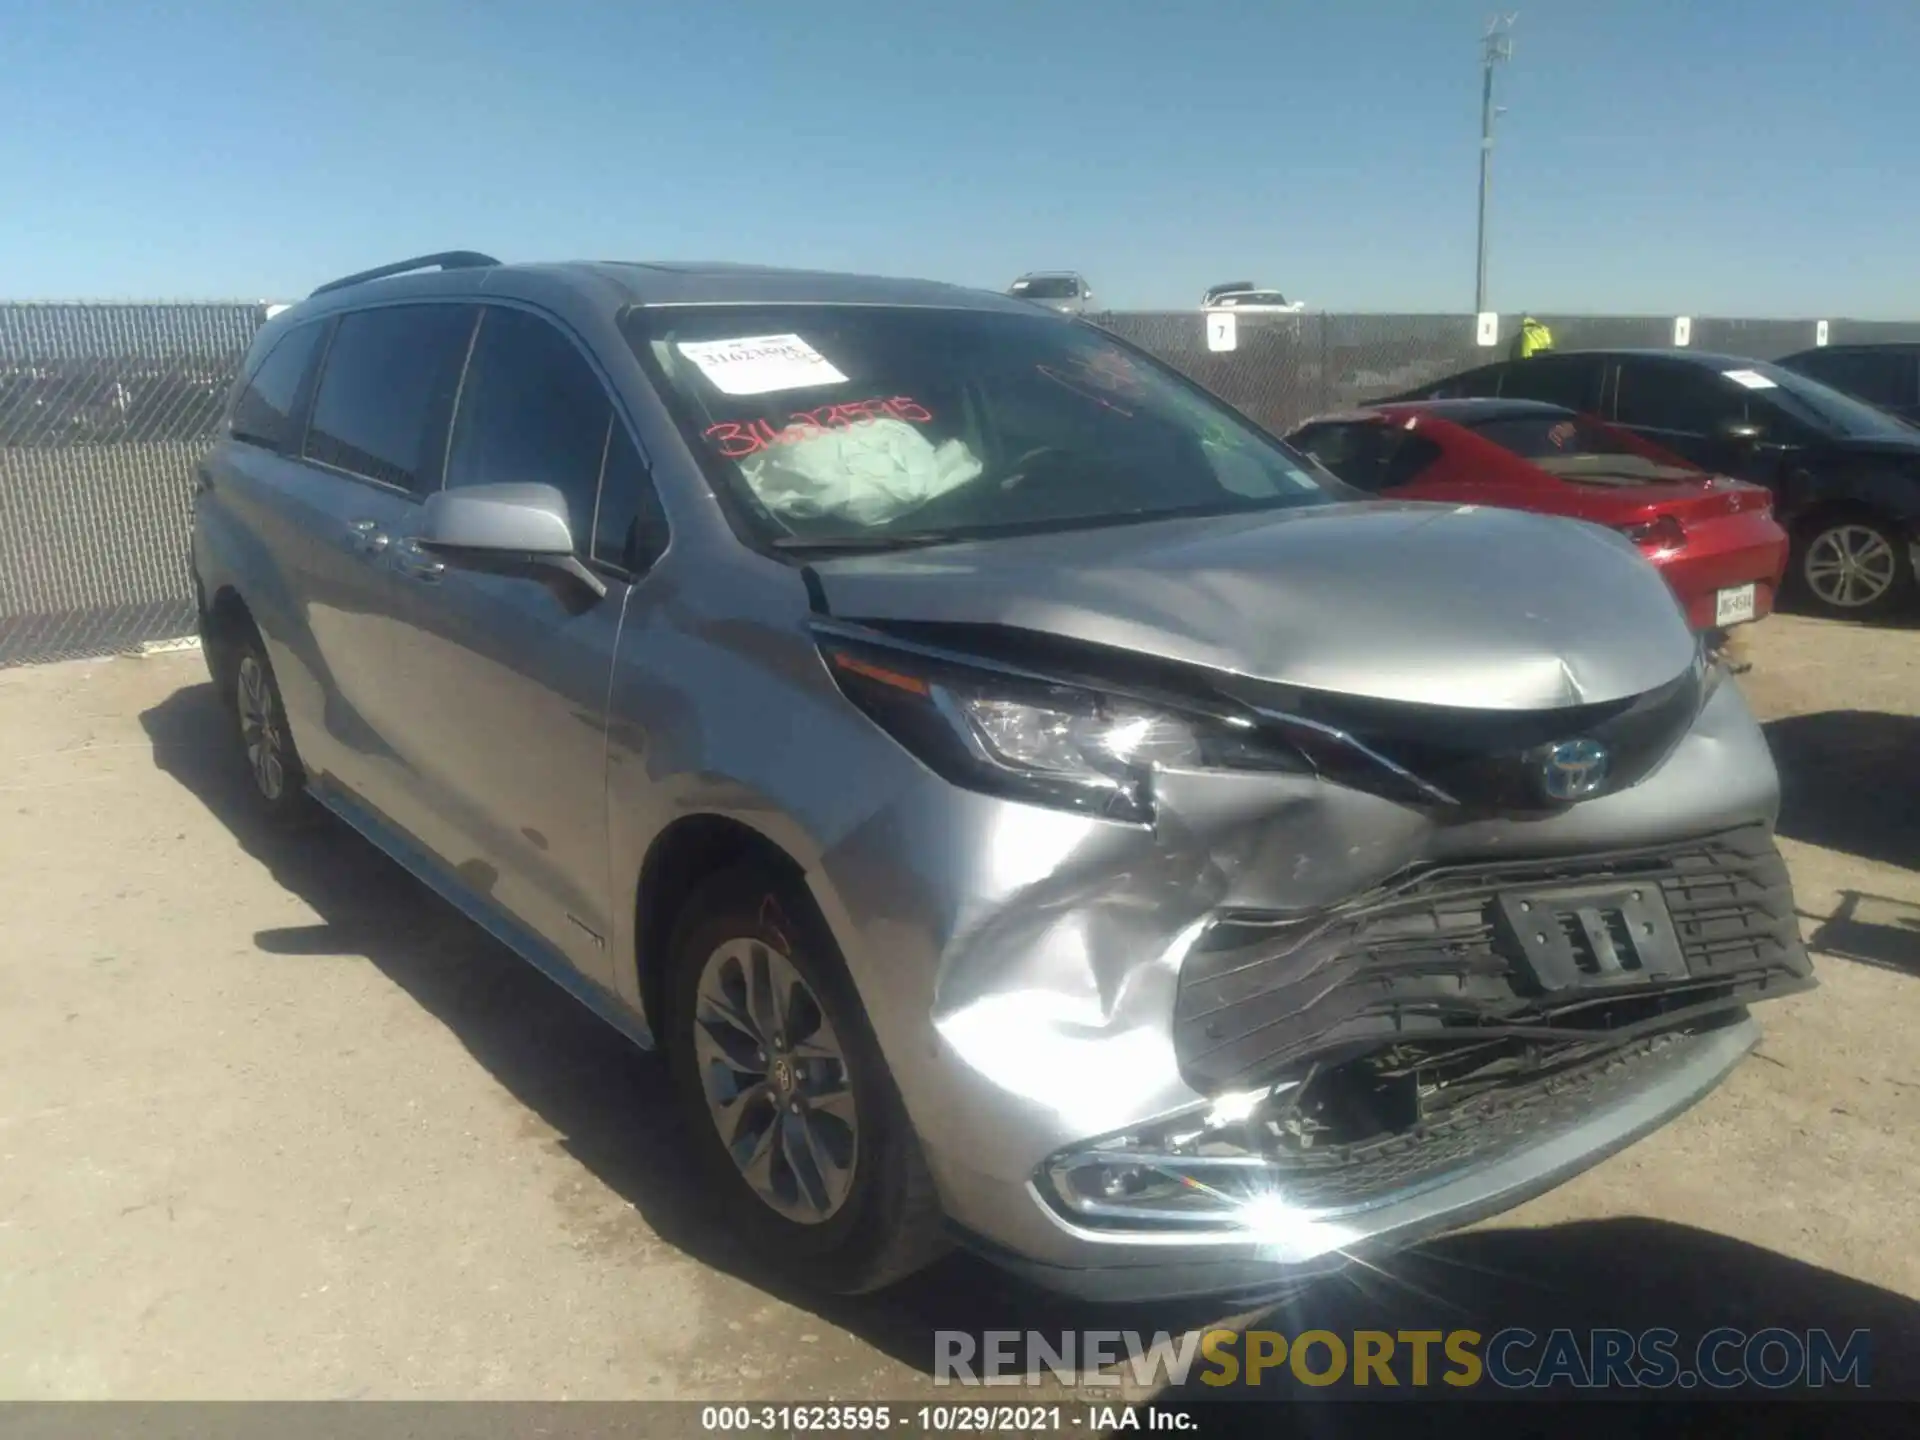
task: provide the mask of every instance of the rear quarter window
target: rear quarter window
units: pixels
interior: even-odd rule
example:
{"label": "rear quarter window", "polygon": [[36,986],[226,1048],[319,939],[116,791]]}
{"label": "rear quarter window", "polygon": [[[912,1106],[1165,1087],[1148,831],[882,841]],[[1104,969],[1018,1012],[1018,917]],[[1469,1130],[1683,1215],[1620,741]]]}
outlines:
{"label": "rear quarter window", "polygon": [[234,439],[280,452],[290,452],[298,446],[296,406],[326,329],[325,322],[311,322],[292,328],[278,339],[236,393],[229,417],[229,433]]}

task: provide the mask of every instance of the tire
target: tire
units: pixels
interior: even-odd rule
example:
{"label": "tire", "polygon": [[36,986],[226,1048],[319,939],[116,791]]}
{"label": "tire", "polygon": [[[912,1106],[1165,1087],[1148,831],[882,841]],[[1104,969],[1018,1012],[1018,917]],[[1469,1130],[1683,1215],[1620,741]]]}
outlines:
{"label": "tire", "polygon": [[1916,580],[1906,538],[1898,527],[1868,511],[1838,511],[1821,515],[1801,529],[1795,538],[1792,562],[1793,588],[1807,612],[1830,618],[1877,620],[1906,610],[1915,600]]}
{"label": "tire", "polygon": [[[814,1289],[849,1295],[879,1289],[927,1265],[947,1248],[944,1219],[922,1152],[836,946],[803,890],[762,867],[748,865],[714,875],[686,901],[669,944],[665,1044],[679,1115],[700,1171],[737,1235],[771,1267]],[[749,979],[765,994],[785,990],[784,1018],[748,1000]]]}
{"label": "tire", "polygon": [[286,720],[286,708],[269,659],[258,634],[249,629],[233,641],[230,665],[222,667],[231,679],[227,698],[249,781],[249,793],[257,810],[276,823],[293,823],[307,818],[311,812],[306,789],[306,774],[295,749]]}

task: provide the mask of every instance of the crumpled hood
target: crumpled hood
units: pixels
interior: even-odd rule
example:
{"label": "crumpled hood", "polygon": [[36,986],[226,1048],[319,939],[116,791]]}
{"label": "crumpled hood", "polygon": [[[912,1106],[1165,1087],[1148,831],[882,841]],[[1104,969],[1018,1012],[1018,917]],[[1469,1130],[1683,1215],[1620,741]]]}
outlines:
{"label": "crumpled hood", "polygon": [[1625,538],[1583,523],[1505,510],[1378,502],[1115,526],[822,561],[814,566],[832,614],[843,619],[997,624],[1054,634],[1310,689],[1405,702],[1505,710],[1534,710],[1603,702],[1643,693],[1676,678],[1694,661],[1695,641],[1665,581]]}

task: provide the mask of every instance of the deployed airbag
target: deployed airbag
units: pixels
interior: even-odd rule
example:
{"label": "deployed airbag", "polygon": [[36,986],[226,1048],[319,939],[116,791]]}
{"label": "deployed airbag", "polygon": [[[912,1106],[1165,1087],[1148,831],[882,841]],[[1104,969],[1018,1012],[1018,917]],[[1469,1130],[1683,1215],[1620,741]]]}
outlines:
{"label": "deployed airbag", "polygon": [[879,418],[843,429],[824,429],[797,441],[783,444],[741,461],[740,472],[759,500],[780,518],[796,520],[830,517],[878,527],[981,475],[983,466],[963,442],[951,439],[936,446],[916,427],[893,418]]}

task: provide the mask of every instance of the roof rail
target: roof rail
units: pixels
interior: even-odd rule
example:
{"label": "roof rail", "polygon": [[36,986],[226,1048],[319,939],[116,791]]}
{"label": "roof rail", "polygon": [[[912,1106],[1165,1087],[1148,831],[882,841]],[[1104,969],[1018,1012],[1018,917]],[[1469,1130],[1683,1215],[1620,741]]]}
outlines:
{"label": "roof rail", "polygon": [[311,292],[310,298],[358,284],[420,270],[435,268],[443,270],[495,266],[501,263],[497,258],[475,251],[449,251],[420,256],[348,275],[321,285]]}

